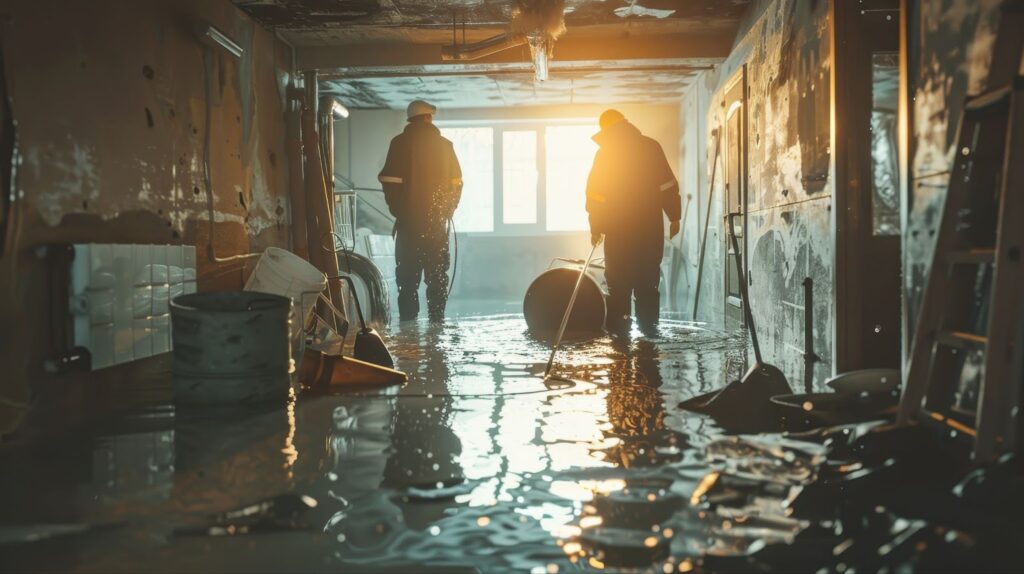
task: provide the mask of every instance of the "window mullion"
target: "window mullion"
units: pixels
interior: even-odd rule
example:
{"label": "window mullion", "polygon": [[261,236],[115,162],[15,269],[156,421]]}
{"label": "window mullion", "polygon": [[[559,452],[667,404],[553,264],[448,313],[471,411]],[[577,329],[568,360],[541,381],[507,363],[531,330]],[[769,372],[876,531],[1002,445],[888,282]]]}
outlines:
{"label": "window mullion", "polygon": [[546,127],[542,125],[537,128],[537,160],[536,164],[537,174],[537,204],[536,225],[539,233],[543,233],[547,231],[547,219],[546,215],[547,211],[546,188],[547,179],[546,174],[546,162],[547,158],[546,147]]}
{"label": "window mullion", "polygon": [[495,126],[493,130],[493,171],[492,175],[493,179],[493,203],[494,207],[493,212],[493,223],[495,232],[503,232],[505,229],[504,218],[504,199],[503,178],[504,170],[503,159],[504,151],[503,147],[504,133],[504,127]]}

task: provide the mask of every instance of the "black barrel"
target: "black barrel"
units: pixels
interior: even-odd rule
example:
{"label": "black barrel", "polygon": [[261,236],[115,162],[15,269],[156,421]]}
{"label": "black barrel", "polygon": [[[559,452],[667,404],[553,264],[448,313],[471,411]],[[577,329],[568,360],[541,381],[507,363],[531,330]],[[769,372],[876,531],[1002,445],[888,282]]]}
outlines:
{"label": "black barrel", "polygon": [[[553,336],[559,327],[577,280],[580,274],[580,268],[561,267],[547,270],[536,278],[529,287],[524,298],[524,315],[529,329],[533,334],[543,337]],[[606,313],[605,296],[598,281],[589,272],[583,278],[575,304],[566,329],[566,338],[578,338],[600,334],[603,330]]]}

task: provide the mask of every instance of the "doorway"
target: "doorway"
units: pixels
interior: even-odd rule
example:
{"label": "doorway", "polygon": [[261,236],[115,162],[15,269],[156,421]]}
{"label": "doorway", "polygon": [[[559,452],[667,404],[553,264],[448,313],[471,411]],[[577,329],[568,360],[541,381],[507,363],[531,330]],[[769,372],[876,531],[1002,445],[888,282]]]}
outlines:
{"label": "doorway", "polygon": [[[746,65],[727,83],[721,105],[724,112],[722,141],[725,190],[722,223],[725,257],[724,269],[725,325],[727,329],[745,326],[745,320],[737,264],[741,265],[745,276],[747,270],[745,234],[746,228],[747,173],[746,140]],[[734,220],[732,232],[736,235],[739,252],[735,251],[729,234],[730,214],[739,214]]]}
{"label": "doorway", "polygon": [[857,3],[835,2],[835,58],[833,102],[836,116],[833,151],[835,155],[836,187],[834,191],[836,235],[836,372],[867,368],[899,368],[901,364],[902,326],[901,247],[901,172],[899,160],[900,40],[901,13],[899,0],[864,0]]}

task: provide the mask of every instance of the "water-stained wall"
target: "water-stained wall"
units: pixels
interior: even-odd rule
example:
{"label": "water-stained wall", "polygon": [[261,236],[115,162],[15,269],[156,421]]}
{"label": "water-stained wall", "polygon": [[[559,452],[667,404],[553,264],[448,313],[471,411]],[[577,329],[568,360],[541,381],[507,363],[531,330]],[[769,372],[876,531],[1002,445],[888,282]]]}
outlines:
{"label": "water-stained wall", "polygon": [[[106,1],[68,2],[29,0],[0,3],[6,24],[3,35],[4,72],[17,132],[15,201],[3,218],[8,224],[0,278],[0,360],[5,373],[0,379],[0,431],[47,386],[62,385],[73,396],[89,381],[44,375],[41,364],[49,352],[47,269],[35,255],[37,247],[56,242],[105,242],[197,245],[199,290],[240,289],[253,261],[215,264],[206,257],[209,219],[204,164],[207,128],[217,256],[221,257],[289,245],[288,173],[284,118],[284,86],[290,80],[291,50],[229,3],[200,0],[145,2]],[[213,24],[240,45],[245,53],[237,60],[218,48],[206,48],[195,30],[203,23]]]}
{"label": "water-stained wall", "polygon": [[912,126],[911,191],[908,200],[908,224],[905,234],[905,287],[910,326],[914,325],[927,280],[950,172],[958,122],[965,96],[984,91],[999,18],[1000,0],[981,0],[970,2],[951,0],[915,0],[912,4],[910,70],[910,86],[912,97]]}
{"label": "water-stained wall", "polygon": [[692,309],[698,251],[707,211],[711,210],[697,318],[721,327],[725,306],[724,274],[725,244],[723,166],[719,163],[709,203],[708,184],[714,162],[715,130],[723,134],[727,109],[723,108],[726,87],[746,64],[747,224],[748,281],[754,319],[765,359],[783,369],[795,390],[804,386],[804,280],[810,277],[813,287],[813,351],[822,359],[814,366],[813,383],[819,387],[831,373],[833,306],[830,141],[830,75],[831,71],[829,5],[825,0],[771,0],[755,5],[730,56],[719,68],[696,81],[682,103],[681,171],[686,191],[693,194],[693,208],[687,218],[684,250],[689,258],[684,307]]}

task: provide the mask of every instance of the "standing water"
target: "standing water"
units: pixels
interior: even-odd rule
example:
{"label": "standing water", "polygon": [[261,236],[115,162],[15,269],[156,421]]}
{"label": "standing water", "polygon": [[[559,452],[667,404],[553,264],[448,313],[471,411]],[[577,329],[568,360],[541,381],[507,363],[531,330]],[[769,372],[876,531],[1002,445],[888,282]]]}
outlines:
{"label": "standing water", "polygon": [[[855,551],[900,566],[913,560],[893,551],[921,542],[925,523],[905,520],[880,507],[867,509],[847,523],[837,519],[833,501],[807,511],[794,502],[822,468],[825,447],[772,437],[726,438],[707,418],[675,408],[679,402],[743,374],[746,340],[681,322],[663,321],[660,337],[569,343],[560,354],[556,372],[576,382],[542,381],[548,346],[528,337],[522,315],[493,315],[449,321],[446,325],[402,324],[388,341],[410,383],[389,391],[305,395],[266,408],[178,412],[164,404],[152,404],[115,422],[80,431],[44,447],[6,451],[0,466],[0,570],[163,571],[404,571],[562,572],[580,570],[679,572],[698,570],[846,569],[843,559]],[[849,525],[867,520],[874,537],[851,538]]]}

